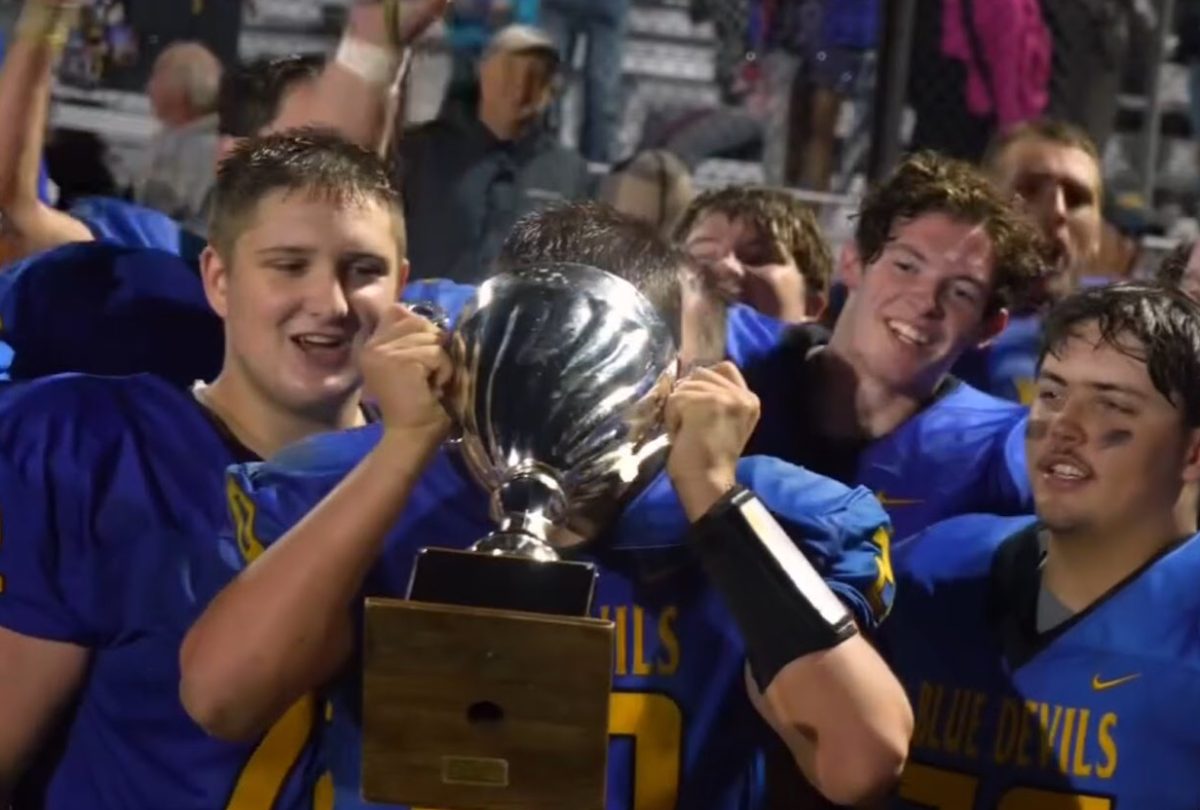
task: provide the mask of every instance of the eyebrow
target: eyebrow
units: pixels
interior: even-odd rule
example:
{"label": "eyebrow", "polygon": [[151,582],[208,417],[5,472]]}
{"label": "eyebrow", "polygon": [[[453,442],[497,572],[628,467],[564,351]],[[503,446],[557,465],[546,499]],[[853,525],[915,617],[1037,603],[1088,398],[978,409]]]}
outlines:
{"label": "eyebrow", "polygon": [[1056,172],[1048,170],[1031,170],[1016,174],[1016,179],[1018,184],[1031,181],[1039,184],[1050,181],[1071,187],[1076,190],[1087,194],[1091,197],[1095,198],[1095,190],[1093,186],[1071,174]]}
{"label": "eyebrow", "polygon": [[918,260],[923,262],[927,261],[927,257],[920,250],[908,243],[894,240],[889,245],[895,249],[902,250]]}
{"label": "eyebrow", "polygon": [[256,255],[280,254],[296,256],[304,256],[311,255],[314,251],[312,248],[298,245],[275,245],[262,248],[255,251]]}
{"label": "eyebrow", "polygon": [[[1147,394],[1137,389],[1114,383],[1089,381],[1081,384],[1103,393],[1115,393],[1124,394],[1142,400],[1147,399]],[[1043,370],[1042,377],[1064,387],[1069,385],[1067,381],[1059,375]]]}

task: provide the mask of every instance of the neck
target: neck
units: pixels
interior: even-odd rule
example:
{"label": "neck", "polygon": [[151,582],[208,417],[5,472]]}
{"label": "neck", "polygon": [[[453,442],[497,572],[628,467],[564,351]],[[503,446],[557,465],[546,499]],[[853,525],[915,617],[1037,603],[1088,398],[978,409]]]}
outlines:
{"label": "neck", "polygon": [[880,381],[869,373],[861,359],[847,344],[846,338],[835,331],[828,346],[817,361],[822,363],[820,423],[825,431],[835,436],[874,439],[887,435],[918,412],[932,393],[934,385],[920,391],[898,389]]}
{"label": "neck", "polygon": [[1166,521],[1140,521],[1125,529],[1073,533],[1048,531],[1046,559],[1043,570],[1043,585],[1065,606],[1077,613],[1087,608],[1162,551],[1195,531],[1195,516],[1189,528],[1170,516]]}
{"label": "neck", "polygon": [[228,372],[228,368],[204,391],[201,400],[225,425],[238,441],[263,458],[268,458],[287,446],[316,434],[359,426],[365,422],[361,409],[361,401],[358,392],[337,406],[322,412],[298,413],[275,405],[262,396],[249,381],[239,375]]}
{"label": "neck", "polygon": [[493,106],[481,101],[478,108],[478,118],[491,133],[498,139],[502,141],[512,141],[517,139],[526,127],[520,119],[503,110],[498,109]]}

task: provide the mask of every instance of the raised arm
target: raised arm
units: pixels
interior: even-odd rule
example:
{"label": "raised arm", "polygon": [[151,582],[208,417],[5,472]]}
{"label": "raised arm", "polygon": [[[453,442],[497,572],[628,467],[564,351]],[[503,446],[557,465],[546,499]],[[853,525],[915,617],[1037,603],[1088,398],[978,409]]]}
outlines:
{"label": "raised arm", "polygon": [[234,740],[250,739],[261,733],[302,695],[326,683],[346,660],[352,648],[352,607],[392,525],[397,521],[429,458],[447,434],[450,425],[437,393],[450,377],[450,365],[435,327],[398,305],[364,350],[362,362],[365,379],[383,415],[383,438],[334,490],[218,595],[187,634],[181,650],[181,699],[190,716],[213,736]]}
{"label": "raised arm", "polygon": [[[906,759],[913,718],[904,690],[880,657],[859,633],[852,614],[753,493],[735,485],[736,461],[757,420],[758,403],[731,362],[698,370],[679,385],[667,403],[668,424],[674,436],[668,470],[692,527],[694,546],[709,577],[737,624],[747,649],[750,698],[787,747],[804,775],[827,799],[851,806],[879,798],[894,786]],[[881,549],[880,576],[888,577],[886,548]]]}
{"label": "raised arm", "polygon": [[360,2],[350,7],[347,25],[336,56],[318,79],[311,107],[285,111],[278,125],[280,129],[296,126],[322,126],[336,129],[346,138],[367,148],[382,152],[386,150],[388,136],[398,137],[399,133],[391,128],[392,108],[398,101],[392,90],[406,61],[411,44],[444,14],[451,0],[384,0],[380,2]]}
{"label": "raised arm", "polygon": [[78,5],[77,0],[27,0],[15,30],[15,38],[0,69],[0,119],[10,124],[0,127],[0,216],[3,220],[0,230],[0,261],[7,263],[70,242],[93,240],[91,232],[82,222],[45,204],[38,196],[39,171],[45,139],[54,65],[70,31]]}

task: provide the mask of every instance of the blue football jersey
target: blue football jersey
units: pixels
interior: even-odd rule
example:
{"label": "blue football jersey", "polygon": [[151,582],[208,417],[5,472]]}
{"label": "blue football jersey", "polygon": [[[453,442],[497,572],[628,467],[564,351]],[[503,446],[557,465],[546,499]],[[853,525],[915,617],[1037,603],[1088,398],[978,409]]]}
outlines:
{"label": "blue football jersey", "polygon": [[72,243],[21,261],[0,276],[0,339],[5,350],[0,356],[0,366],[11,380],[25,380],[66,372],[114,375],[151,372],[181,385],[214,378],[221,368],[224,342],[222,323],[206,302],[197,266],[171,254],[153,249],[127,247],[108,242]]}
{"label": "blue football jersey", "polygon": [[845,483],[870,488],[888,511],[898,543],[938,521],[963,514],[983,512],[1006,515],[1032,512],[1032,498],[1025,461],[1024,437],[1027,411],[1019,405],[994,398],[954,378],[947,378],[926,406],[886,436],[873,441],[836,439],[816,430],[814,391],[820,390],[821,379],[811,358],[827,340],[827,333],[817,326],[786,329],[773,346],[761,339],[739,350],[747,382],[761,400],[761,418],[747,452],[779,457]]}
{"label": "blue football jersey", "polygon": [[[743,678],[744,649],[735,625],[684,542],[689,524],[665,474],[633,501],[611,533],[581,558],[596,562],[599,572],[594,614],[615,622],[614,678],[607,806],[613,810],[657,810],[668,808],[747,810],[764,806],[763,754],[774,738],[747,700]],[[737,475],[772,510],[864,626],[871,629],[889,608],[892,588],[887,552],[886,517],[868,491],[850,489],[772,458],[745,458]],[[224,560],[252,559],[317,503],[377,441],[380,427],[373,427],[313,438],[266,464],[243,466],[231,470],[233,526],[220,543]],[[465,548],[491,531],[485,494],[462,472],[456,456],[439,452],[414,491],[366,585],[366,595],[404,596],[416,550],[428,546]],[[335,779],[338,810],[359,806],[359,677],[353,673],[332,691],[333,714],[323,745]]]}
{"label": "blue football jersey", "polygon": [[209,737],[189,719],[179,700],[179,649],[183,636],[212,594],[201,587],[215,575],[202,569],[206,558],[192,552],[198,542],[208,549],[227,518],[224,471],[229,464],[253,458],[228,438],[189,393],[150,376],[108,378],[69,375],[10,385],[0,388],[0,509],[4,536],[0,548],[0,626],[26,636],[75,644],[91,650],[90,666],[75,705],[56,732],[60,744],[45,746],[20,786],[18,805],[52,810],[221,810],[279,810],[312,807],[312,756],[305,745],[318,714],[312,698],[287,714],[260,746],[225,744]]}
{"label": "blue football jersey", "polygon": [[1042,317],[1036,314],[1013,316],[1005,329],[986,347],[967,352],[956,366],[955,373],[974,386],[997,397],[1025,405],[1032,404],[1036,382],[1038,358],[1040,351]]}
{"label": "blue football jersey", "polygon": [[206,240],[183,227],[180,223],[160,211],[117,198],[99,196],[79,198],[73,204],[68,212],[87,226],[96,239],[134,248],[150,248],[172,253],[190,261],[197,261],[206,244]]}
{"label": "blue football jersey", "polygon": [[896,609],[882,628],[884,650],[913,703],[916,721],[911,757],[894,807],[948,810],[1108,810],[1112,808],[1194,810],[1200,802],[1200,728],[1194,720],[1200,710],[1200,638],[1196,631],[1200,597],[1194,578],[1200,567],[1200,538],[1194,538],[1156,558],[1086,610],[1047,632],[1037,633],[1036,616],[1042,549],[1034,519],[965,516],[930,527],[921,541],[897,550],[894,562],[898,584]]}

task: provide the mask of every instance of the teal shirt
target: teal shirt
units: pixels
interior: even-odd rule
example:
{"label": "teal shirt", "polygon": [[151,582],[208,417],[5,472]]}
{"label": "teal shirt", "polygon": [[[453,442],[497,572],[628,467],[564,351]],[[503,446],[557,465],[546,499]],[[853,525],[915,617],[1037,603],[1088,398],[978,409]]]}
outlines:
{"label": "teal shirt", "polygon": [[[452,49],[456,52],[466,51],[480,53],[494,32],[484,20],[473,16],[457,16],[452,9],[447,18],[447,35]],[[536,25],[538,21],[540,0],[510,0],[511,8],[511,18],[508,22],[530,25]]]}

